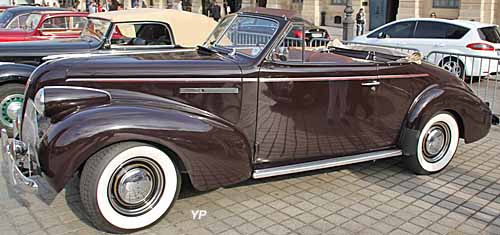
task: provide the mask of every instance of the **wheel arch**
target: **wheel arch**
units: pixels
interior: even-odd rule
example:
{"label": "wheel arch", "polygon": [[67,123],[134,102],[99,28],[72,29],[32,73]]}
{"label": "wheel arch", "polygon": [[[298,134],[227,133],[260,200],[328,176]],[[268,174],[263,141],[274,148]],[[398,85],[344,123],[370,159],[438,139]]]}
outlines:
{"label": "wheel arch", "polygon": [[414,151],[409,146],[415,146],[415,137],[420,135],[420,131],[426,123],[429,120],[436,114],[440,112],[447,112],[453,115],[456,120],[459,127],[459,136],[464,139],[466,143],[475,142],[488,134],[491,124],[491,111],[487,105],[471,92],[464,87],[457,80],[454,84],[438,85],[431,86],[421,92],[409,109],[401,130],[400,136],[399,145],[403,150],[404,155],[409,155]]}
{"label": "wheel arch", "polygon": [[[57,191],[62,189],[66,183],[84,164],[92,155],[104,148],[121,142],[130,141],[142,142],[157,147],[168,154],[180,168],[179,170],[188,174],[194,188],[201,190],[206,190],[237,183],[250,178],[252,169],[251,164],[251,148],[244,136],[234,128],[193,114],[174,110],[153,110],[141,107],[99,107],[77,113],[60,121],[50,128],[50,132],[45,135],[39,151],[39,158],[42,165],[42,169],[51,184]],[[92,125],[84,124],[90,120],[92,120]],[[110,117],[103,118],[106,114]],[[91,118],[96,116],[101,118]]]}
{"label": "wheel arch", "polygon": [[[110,146],[127,142],[133,142],[140,143],[152,146],[158,148],[168,156],[169,156],[174,163],[175,167],[176,166],[182,175],[182,173],[187,173],[186,168],[184,162],[178,155],[178,154],[167,146],[156,141],[140,139],[132,139],[128,140],[124,140],[116,142],[108,143],[100,148],[95,150],[95,151],[88,156],[91,156],[85,159],[85,160],[78,163],[74,168],[75,168],[74,172],[80,175],[82,171],[85,166],[85,165],[90,158],[92,156],[104,149],[110,147]],[[191,178],[187,178],[191,181],[189,182],[192,183]]]}

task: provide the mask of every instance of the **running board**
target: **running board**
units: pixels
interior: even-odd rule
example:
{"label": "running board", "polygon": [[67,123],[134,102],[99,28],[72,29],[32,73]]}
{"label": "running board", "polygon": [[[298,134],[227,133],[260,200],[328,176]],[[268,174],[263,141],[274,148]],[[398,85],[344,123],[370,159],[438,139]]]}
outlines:
{"label": "running board", "polygon": [[357,163],[376,160],[392,157],[398,156],[402,156],[402,150],[398,149],[394,149],[361,154],[348,156],[316,161],[276,167],[255,170],[253,174],[253,178],[256,179],[276,176],[301,172],[321,169],[340,166]]}

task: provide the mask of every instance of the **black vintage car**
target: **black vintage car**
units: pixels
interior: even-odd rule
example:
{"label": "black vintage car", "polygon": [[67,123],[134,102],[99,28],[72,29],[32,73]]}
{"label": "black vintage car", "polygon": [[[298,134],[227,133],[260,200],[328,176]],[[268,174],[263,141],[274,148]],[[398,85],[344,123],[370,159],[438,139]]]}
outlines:
{"label": "black vintage car", "polygon": [[[142,51],[146,50],[161,51],[170,51],[175,49],[192,48],[204,41],[216,24],[213,20],[203,15],[164,9],[135,9],[125,11],[101,13],[90,15],[87,23],[79,39],[69,39],[22,42],[0,43],[0,62],[6,62],[0,64],[0,106],[2,110],[0,117],[0,126],[11,132],[16,111],[21,107],[24,85],[30,74],[35,68],[45,60],[48,60],[71,56],[81,56],[93,54],[117,54],[129,51]],[[184,23],[197,25],[191,30],[184,30]]]}
{"label": "black vintage car", "polygon": [[[73,58],[51,61],[37,68],[28,82],[23,111],[14,128],[16,138],[8,146],[6,132],[2,132],[3,156],[10,164],[14,177],[32,186],[38,184],[32,177],[39,174],[57,191],[61,190],[72,176],[80,175],[80,194],[83,207],[96,227],[109,232],[133,232],[154,224],[168,212],[178,195],[183,178],[199,190],[208,190],[241,182],[250,178],[257,179],[392,157],[402,157],[416,174],[431,174],[443,170],[453,158],[460,138],[469,143],[479,140],[489,132],[493,117],[488,106],[451,73],[419,60],[417,54],[409,57],[339,46],[320,48],[307,46],[303,36],[301,45],[287,43],[290,31],[300,27],[302,23],[278,10],[257,8],[224,17],[204,45],[195,50],[164,53],[143,53]],[[240,32],[240,26],[257,25],[275,30],[250,34],[248,28]]]}

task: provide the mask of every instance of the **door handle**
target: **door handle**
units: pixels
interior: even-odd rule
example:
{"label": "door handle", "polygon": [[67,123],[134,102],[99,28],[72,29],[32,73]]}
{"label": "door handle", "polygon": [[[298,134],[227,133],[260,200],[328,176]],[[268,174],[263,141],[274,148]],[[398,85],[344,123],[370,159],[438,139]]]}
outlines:
{"label": "door handle", "polygon": [[371,82],[366,82],[360,84],[363,86],[376,86],[380,85],[380,82],[378,81],[369,81]]}

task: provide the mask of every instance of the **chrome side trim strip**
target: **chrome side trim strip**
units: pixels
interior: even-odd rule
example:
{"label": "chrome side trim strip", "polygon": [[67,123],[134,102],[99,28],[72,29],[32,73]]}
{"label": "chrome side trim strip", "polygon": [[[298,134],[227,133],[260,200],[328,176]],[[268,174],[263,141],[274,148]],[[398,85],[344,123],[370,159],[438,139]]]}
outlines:
{"label": "chrome side trim strip", "polygon": [[37,93],[41,91],[40,90],[53,89],[68,89],[81,90],[85,90],[98,92],[103,93],[107,95],[111,98],[111,95],[109,91],[99,89],[86,87],[68,86],[47,86],[40,89]]}
{"label": "chrome side trim strip", "polygon": [[184,82],[197,82],[203,83],[226,82],[240,82],[243,80],[240,78],[70,78],[65,81],[72,82],[171,82],[175,83]]}
{"label": "chrome side trim strip", "polygon": [[367,80],[388,79],[409,78],[426,77],[430,74],[423,73],[421,74],[410,74],[388,75],[383,75],[375,76],[377,75],[361,76],[349,76],[341,77],[343,76],[333,77],[308,77],[286,78],[261,78],[260,81],[263,82],[286,82],[293,81],[302,82],[325,81],[340,81],[363,80]]}
{"label": "chrome side trim strip", "polygon": [[180,88],[180,93],[183,94],[237,94],[239,93],[239,89],[237,88]]}
{"label": "chrome side trim strip", "polygon": [[[65,81],[72,82],[170,82],[174,83],[183,82],[196,82],[205,83],[228,82],[257,82],[260,80],[257,78],[205,78],[200,77],[196,78],[70,78]],[[423,73],[421,74],[409,74],[389,75],[385,75],[353,76],[349,76],[341,77],[343,76],[333,77],[307,77],[285,78],[261,78],[260,81],[265,83],[270,82],[289,82],[294,81],[298,82],[331,81],[371,80],[386,79],[398,79],[409,78],[426,77],[430,74]]]}
{"label": "chrome side trim strip", "polygon": [[289,174],[321,169],[340,166],[368,161],[377,160],[391,157],[400,156],[402,155],[402,150],[398,149],[388,150],[374,152],[342,157],[335,158],[316,161],[304,163],[295,164],[291,165],[254,170],[253,174],[253,178],[256,179]]}

